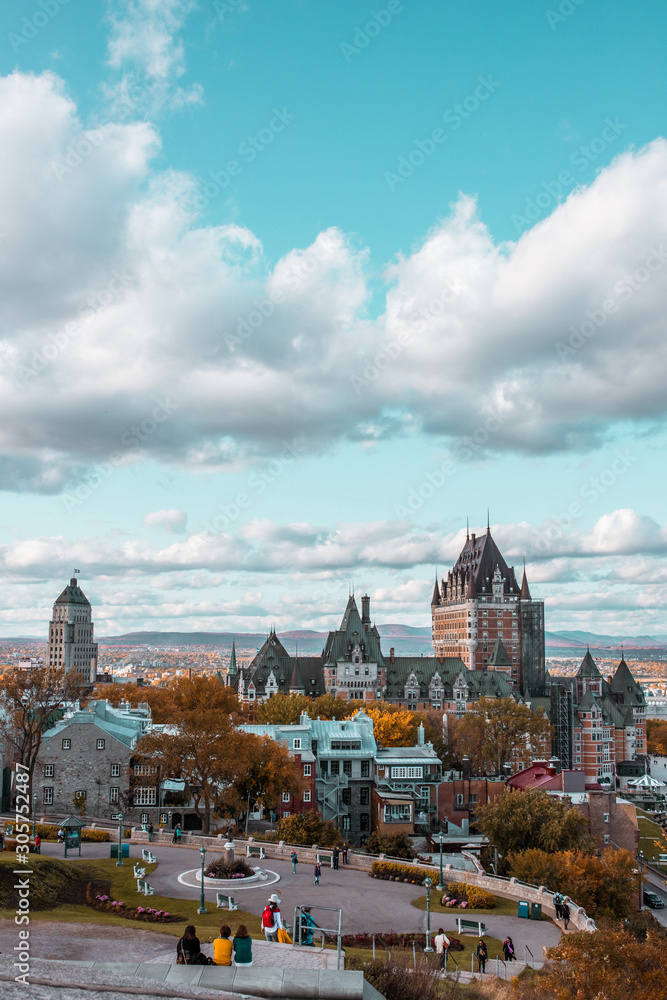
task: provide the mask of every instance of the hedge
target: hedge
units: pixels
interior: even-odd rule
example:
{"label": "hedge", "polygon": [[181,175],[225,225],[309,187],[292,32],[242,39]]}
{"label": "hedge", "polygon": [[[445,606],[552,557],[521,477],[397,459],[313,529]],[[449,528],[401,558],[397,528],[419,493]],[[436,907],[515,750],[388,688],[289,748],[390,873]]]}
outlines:
{"label": "hedge", "polygon": [[[372,935],[365,933],[343,935],[341,939],[341,947],[346,948],[372,949],[373,943],[373,936],[379,942],[390,948],[410,948],[415,943],[423,945],[425,936],[423,932],[415,933],[406,933],[390,932],[380,935]],[[459,939],[453,937],[448,934],[450,942],[449,951],[462,951],[466,948]]]}
{"label": "hedge", "polygon": [[[87,828],[81,830],[82,838],[82,842],[108,842],[112,839],[110,831]],[[57,824],[46,824],[36,823],[36,833],[42,840],[53,841],[57,841],[57,833],[61,826]],[[10,835],[5,837],[5,844],[8,849],[16,845],[16,839]],[[32,824],[30,824],[30,835],[32,838]],[[125,833],[129,836],[129,830]]]}
{"label": "hedge", "polygon": [[369,875],[375,878],[387,880],[401,881],[421,885],[426,877],[430,878],[432,882],[437,881],[437,873],[432,869],[427,869],[412,865],[403,865],[398,863],[377,861],[372,863]]}

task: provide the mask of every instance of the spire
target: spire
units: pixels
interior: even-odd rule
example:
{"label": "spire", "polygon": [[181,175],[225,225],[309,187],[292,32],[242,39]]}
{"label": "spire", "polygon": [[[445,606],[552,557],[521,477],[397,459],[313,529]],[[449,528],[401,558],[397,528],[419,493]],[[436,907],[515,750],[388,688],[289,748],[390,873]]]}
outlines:
{"label": "spire", "polygon": [[487,506],[487,536],[490,536],[490,510]]}
{"label": "spire", "polygon": [[233,641],[230,660],[229,670],[228,672],[230,676],[235,676],[237,673],[236,653],[235,646],[235,641]]}
{"label": "spire", "polygon": [[525,565],[525,559],[524,557],[523,574],[521,588],[521,600],[531,600],[531,597],[529,589],[528,584]]}
{"label": "spire", "polygon": [[435,583],[432,597],[431,606],[439,605],[440,601],[440,593],[438,584],[437,573],[436,574]]}
{"label": "spire", "polygon": [[470,540],[469,539],[469,517],[467,517],[466,520],[466,541]]}

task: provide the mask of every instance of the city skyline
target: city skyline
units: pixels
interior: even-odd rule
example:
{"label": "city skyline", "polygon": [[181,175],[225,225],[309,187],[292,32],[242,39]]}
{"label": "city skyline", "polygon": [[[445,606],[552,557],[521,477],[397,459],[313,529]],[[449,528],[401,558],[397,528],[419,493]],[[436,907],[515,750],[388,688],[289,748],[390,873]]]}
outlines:
{"label": "city skyline", "polygon": [[667,634],[664,485],[667,247],[664,33],[667,11],[655,0],[635,9],[625,0],[544,10],[410,2],[261,5],[253,1],[134,0],[83,6],[20,1],[0,13],[0,420],[0,636],[46,636],[51,606],[76,566],[100,636],[139,631],[254,631],[333,628],[349,587],[370,594],[377,621],[428,626],[434,577],[453,567],[469,531],[491,530],[507,561],[520,575],[525,560],[532,597],[544,602],[546,631],[576,629],[620,635]]}

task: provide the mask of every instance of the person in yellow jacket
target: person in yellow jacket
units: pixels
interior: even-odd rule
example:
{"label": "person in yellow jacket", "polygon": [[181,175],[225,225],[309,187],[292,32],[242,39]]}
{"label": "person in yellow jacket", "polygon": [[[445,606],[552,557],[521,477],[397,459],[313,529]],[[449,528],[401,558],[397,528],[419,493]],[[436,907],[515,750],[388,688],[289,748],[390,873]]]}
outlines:
{"label": "person in yellow jacket", "polygon": [[220,927],[220,937],[215,939],[213,943],[214,949],[213,964],[221,966],[231,966],[232,960],[233,942],[230,940],[231,930],[227,924]]}

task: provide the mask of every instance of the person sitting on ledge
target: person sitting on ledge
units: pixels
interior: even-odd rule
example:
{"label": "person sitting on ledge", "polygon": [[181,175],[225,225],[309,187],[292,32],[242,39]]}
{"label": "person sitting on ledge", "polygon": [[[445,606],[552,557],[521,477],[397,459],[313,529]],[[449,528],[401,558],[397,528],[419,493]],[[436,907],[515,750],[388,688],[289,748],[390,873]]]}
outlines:
{"label": "person sitting on ledge", "polygon": [[237,930],[233,940],[234,965],[238,967],[246,967],[253,965],[252,952],[252,939],[249,934],[245,925],[241,924]]}
{"label": "person sitting on ledge", "polygon": [[209,965],[209,960],[201,951],[200,942],[196,934],[196,930],[194,925],[188,925],[185,929],[183,936],[178,942],[177,947],[177,964],[200,965]]}
{"label": "person sitting on ledge", "polygon": [[231,928],[227,925],[220,926],[220,937],[215,939],[213,943],[214,949],[213,964],[221,966],[231,966],[232,960],[233,945],[230,939],[231,933]]}

